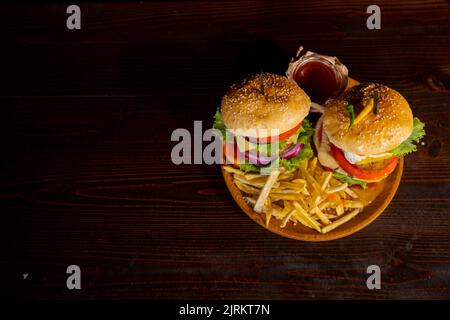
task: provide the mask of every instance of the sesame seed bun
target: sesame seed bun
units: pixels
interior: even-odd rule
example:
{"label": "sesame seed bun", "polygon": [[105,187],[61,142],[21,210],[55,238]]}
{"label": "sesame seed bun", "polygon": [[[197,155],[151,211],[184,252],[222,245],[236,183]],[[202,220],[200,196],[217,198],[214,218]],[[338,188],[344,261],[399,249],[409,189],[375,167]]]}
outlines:
{"label": "sesame seed bun", "polygon": [[227,128],[233,130],[251,130],[246,135],[258,138],[265,138],[271,135],[269,130],[278,130],[279,134],[286,132],[293,128],[297,125],[306,117],[309,112],[311,101],[305,92],[295,83],[283,76],[268,73],[264,73],[264,96],[260,90],[260,74],[253,74],[232,85],[222,100],[221,111],[224,123]]}
{"label": "sesame seed bun", "polygon": [[[355,86],[339,98],[327,101],[323,118],[323,129],[331,143],[343,150],[362,155],[372,155],[391,151],[408,138],[412,132],[413,128],[413,116],[408,103],[400,93],[383,85],[376,84],[362,85]],[[350,119],[348,112],[346,108],[351,103],[356,107],[354,100],[355,97],[365,105],[372,96],[375,89],[378,91],[378,113],[371,112],[360,122],[349,129]],[[358,113],[355,108],[355,118]]]}

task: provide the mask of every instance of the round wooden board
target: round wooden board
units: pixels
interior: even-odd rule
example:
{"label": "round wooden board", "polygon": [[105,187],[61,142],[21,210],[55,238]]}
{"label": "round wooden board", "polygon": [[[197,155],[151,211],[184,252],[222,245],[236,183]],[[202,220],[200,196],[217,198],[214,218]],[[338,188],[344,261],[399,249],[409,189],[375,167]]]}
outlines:
{"label": "round wooden board", "polygon": [[[364,228],[377,218],[385,209],[394,197],[400,183],[403,171],[404,159],[400,158],[399,162],[394,172],[387,177],[386,179],[379,183],[369,185],[368,189],[360,191],[366,193],[376,195],[375,199],[368,205],[356,217],[324,235],[314,230],[306,227],[299,223],[295,224],[289,223],[283,228],[280,227],[281,221],[274,218],[271,219],[267,229],[282,236],[297,240],[308,241],[328,241],[344,237],[352,234]],[[229,173],[222,168],[222,173],[226,184],[232,196],[241,209],[252,219],[260,225],[265,228],[265,215],[254,211],[245,200],[242,193],[233,182],[232,174]],[[347,89],[359,83],[350,78]]]}

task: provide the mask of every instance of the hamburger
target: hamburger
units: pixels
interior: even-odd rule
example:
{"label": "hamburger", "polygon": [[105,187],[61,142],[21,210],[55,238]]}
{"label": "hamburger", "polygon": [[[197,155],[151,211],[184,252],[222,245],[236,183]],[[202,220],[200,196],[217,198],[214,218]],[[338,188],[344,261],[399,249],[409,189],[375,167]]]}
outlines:
{"label": "hamburger", "polygon": [[338,98],[329,100],[325,103],[323,116],[317,122],[314,140],[320,162],[323,166],[333,170],[336,178],[351,185],[359,185],[366,187],[367,183],[378,182],[384,179],[394,171],[399,161],[399,158],[417,150],[416,145],[425,134],[424,125],[418,118],[413,117],[409,104],[400,93],[384,85],[372,83],[358,85],[345,92]]}
{"label": "hamburger", "polygon": [[295,83],[283,76],[267,73],[249,75],[230,87],[222,99],[221,104],[215,115],[214,128],[220,130],[224,139],[224,154],[226,162],[230,163],[246,172],[261,172],[261,169],[276,164],[289,170],[297,168],[305,159],[309,159],[313,154],[310,141],[314,131],[309,121],[305,118],[309,112],[311,101],[307,94]]}

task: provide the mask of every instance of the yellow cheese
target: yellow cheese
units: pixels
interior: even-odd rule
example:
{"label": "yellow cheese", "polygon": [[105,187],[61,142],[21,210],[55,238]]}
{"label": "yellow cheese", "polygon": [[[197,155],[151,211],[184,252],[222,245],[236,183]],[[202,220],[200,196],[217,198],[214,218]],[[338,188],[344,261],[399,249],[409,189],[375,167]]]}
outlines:
{"label": "yellow cheese", "polygon": [[358,115],[355,119],[353,125],[354,126],[356,125],[368,115],[372,110],[374,106],[374,100],[372,97],[369,102],[365,107]]}

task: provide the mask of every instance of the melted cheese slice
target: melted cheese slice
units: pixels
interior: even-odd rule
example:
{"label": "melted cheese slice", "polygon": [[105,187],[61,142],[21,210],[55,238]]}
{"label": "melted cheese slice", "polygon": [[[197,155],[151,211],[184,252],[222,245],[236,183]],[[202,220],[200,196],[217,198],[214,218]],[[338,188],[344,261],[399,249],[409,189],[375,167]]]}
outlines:
{"label": "melted cheese slice", "polygon": [[367,156],[363,156],[352,153],[347,151],[343,151],[344,155],[348,162],[349,162],[353,164],[359,164],[357,165],[366,164],[372,162],[381,161],[392,157],[394,155],[391,153],[384,153],[373,155]]}

